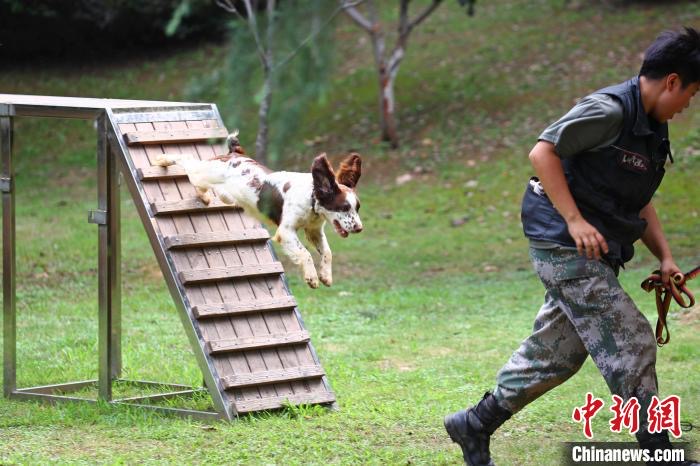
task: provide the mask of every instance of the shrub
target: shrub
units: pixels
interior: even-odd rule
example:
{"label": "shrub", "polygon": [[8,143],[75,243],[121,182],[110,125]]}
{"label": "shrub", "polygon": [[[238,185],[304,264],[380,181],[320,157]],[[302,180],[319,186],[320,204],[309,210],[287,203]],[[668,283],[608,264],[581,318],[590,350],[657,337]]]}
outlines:
{"label": "shrub", "polygon": [[[29,59],[37,56],[100,55],[109,51],[130,50],[136,47],[146,47],[178,42],[185,39],[223,36],[228,18],[214,2],[209,0],[70,0],[58,2],[54,0],[0,0],[0,56]],[[166,34],[166,28],[173,34]]]}

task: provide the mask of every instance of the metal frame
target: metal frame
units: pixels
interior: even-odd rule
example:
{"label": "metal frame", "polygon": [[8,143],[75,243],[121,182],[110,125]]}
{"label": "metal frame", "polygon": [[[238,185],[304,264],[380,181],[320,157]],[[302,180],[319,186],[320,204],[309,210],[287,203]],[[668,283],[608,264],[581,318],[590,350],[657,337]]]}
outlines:
{"label": "metal frame", "polygon": [[[119,173],[118,158],[122,160],[121,169],[130,169],[116,149],[122,144],[115,131],[116,127],[111,108],[128,108],[131,112],[144,108],[144,112],[153,112],[154,102],[143,102],[144,107],[139,107],[140,102],[102,99],[79,99],[0,95],[0,104],[0,191],[2,195],[3,261],[3,394],[8,398],[51,402],[93,402],[103,401],[117,405],[125,405],[204,420],[231,419],[236,415],[227,409],[228,403],[222,397],[212,364],[198,343],[192,347],[201,349],[195,353],[217,412],[148,405],[143,403],[204,392],[208,388],[194,388],[182,385],[121,379],[121,267]],[[89,221],[98,225],[98,288],[99,322],[98,337],[99,359],[98,379],[25,388],[16,388],[16,256],[14,174],[12,151],[13,119],[15,115],[66,118],[96,119],[97,125],[97,157],[98,209],[89,213]],[[114,399],[112,389],[115,383],[168,387],[171,392]],[[211,106],[165,103],[161,103],[164,110],[191,111],[201,114],[208,110],[220,118],[215,108]],[[98,390],[98,399],[69,396],[64,394],[96,386]],[[192,321],[180,310],[189,338],[197,340],[198,329],[191,326]],[[172,294],[179,295],[182,290],[173,290],[173,284],[167,281]],[[141,216],[149,214],[138,210]]]}

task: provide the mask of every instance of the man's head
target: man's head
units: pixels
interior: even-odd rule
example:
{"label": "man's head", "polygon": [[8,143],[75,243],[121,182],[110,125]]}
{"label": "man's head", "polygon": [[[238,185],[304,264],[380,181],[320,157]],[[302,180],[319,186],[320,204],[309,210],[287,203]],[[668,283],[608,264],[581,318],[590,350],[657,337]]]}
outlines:
{"label": "man's head", "polygon": [[661,34],[648,48],[645,53],[643,62],[639,75],[655,83],[659,92],[651,113],[654,118],[661,122],[665,122],[688,106],[692,98],[700,87],[700,33],[695,29],[687,27],[681,32],[668,31]]}

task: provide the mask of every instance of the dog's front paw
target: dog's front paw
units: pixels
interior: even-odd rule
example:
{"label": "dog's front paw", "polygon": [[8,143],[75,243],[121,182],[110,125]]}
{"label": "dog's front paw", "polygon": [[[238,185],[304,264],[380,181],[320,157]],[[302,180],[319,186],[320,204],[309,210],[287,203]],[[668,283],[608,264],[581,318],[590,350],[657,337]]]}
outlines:
{"label": "dog's front paw", "polygon": [[320,274],[319,275],[320,281],[325,285],[329,287],[332,286],[333,279],[332,278],[332,274],[331,270],[321,270]]}
{"label": "dog's front paw", "polygon": [[315,289],[319,287],[319,279],[315,271],[312,271],[314,272],[304,274],[304,279],[309,287]]}

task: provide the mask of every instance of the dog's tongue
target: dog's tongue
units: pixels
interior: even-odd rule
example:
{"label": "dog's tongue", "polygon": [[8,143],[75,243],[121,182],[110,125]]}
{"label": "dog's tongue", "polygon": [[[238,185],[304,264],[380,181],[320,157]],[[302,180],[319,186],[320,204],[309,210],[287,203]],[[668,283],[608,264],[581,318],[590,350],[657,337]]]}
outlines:
{"label": "dog's tongue", "polygon": [[345,238],[348,236],[348,232],[341,227],[338,221],[334,221],[333,224],[335,228],[337,233],[342,237]]}

